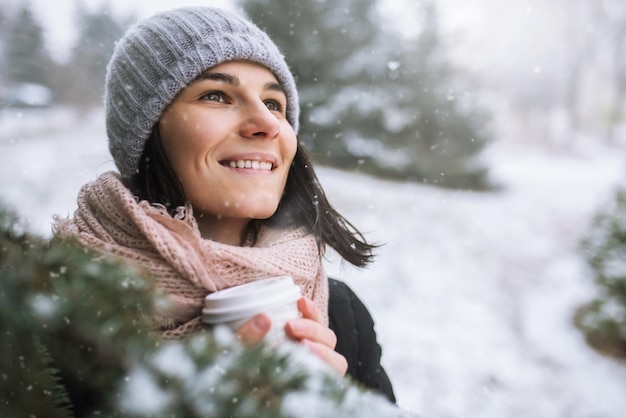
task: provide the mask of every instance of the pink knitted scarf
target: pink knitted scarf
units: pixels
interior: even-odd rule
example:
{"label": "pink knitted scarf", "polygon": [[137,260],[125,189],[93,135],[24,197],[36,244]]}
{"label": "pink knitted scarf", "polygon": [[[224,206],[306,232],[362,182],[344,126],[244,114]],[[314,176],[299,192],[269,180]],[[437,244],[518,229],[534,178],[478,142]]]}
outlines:
{"label": "pink knitted scarf", "polygon": [[200,319],[205,295],[217,290],[256,280],[281,275],[290,275],[300,287],[304,295],[312,299],[323,314],[327,326],[328,284],[322,265],[315,238],[303,228],[284,230],[261,227],[254,240],[250,236],[242,247],[223,244],[202,238],[190,207],[180,207],[174,217],[170,216],[164,207],[137,200],[113,171],[101,175],[96,181],[84,185],[77,196],[78,207],[73,219],[56,219],[55,234],[61,237],[76,237],[82,244],[102,252],[122,257],[147,270],[156,280],[156,286],[165,291],[170,303],[159,312],[158,322],[164,338],[175,338],[186,335],[203,326]]}

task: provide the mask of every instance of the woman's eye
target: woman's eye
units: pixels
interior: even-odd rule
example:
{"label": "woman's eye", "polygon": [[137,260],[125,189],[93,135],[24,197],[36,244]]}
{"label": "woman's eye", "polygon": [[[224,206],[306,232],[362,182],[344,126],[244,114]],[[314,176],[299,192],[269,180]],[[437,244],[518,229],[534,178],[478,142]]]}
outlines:
{"label": "woman's eye", "polygon": [[226,102],[226,99],[224,94],[220,92],[216,91],[206,93],[200,97],[200,99],[210,101],[218,102],[222,103]]}
{"label": "woman's eye", "polygon": [[271,111],[280,112],[282,112],[283,108],[283,104],[276,100],[266,100],[265,103],[266,107]]}

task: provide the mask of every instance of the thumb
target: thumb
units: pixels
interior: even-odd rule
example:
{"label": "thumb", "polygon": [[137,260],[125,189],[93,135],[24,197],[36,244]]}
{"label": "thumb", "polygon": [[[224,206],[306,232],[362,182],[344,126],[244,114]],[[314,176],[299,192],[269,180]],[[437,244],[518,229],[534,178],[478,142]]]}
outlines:
{"label": "thumb", "polygon": [[271,318],[266,314],[262,313],[256,315],[239,328],[236,333],[245,345],[254,345],[260,342],[265,336],[271,327]]}

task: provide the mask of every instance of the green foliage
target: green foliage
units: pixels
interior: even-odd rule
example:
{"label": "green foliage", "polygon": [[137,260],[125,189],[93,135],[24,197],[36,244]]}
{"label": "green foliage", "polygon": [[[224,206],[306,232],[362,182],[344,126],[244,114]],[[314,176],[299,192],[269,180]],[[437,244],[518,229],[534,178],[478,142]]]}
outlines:
{"label": "green foliage", "polygon": [[375,0],[357,0],[294,2],[287,0],[240,0],[240,4],[251,18],[268,32],[283,51],[296,76],[301,98],[302,112],[300,138],[321,162],[338,167],[366,172],[387,178],[425,182],[448,187],[479,189],[488,188],[486,168],[478,161],[478,155],[489,139],[487,114],[478,106],[461,74],[446,59],[444,42],[440,39],[436,9],[430,0],[414,1],[407,10],[421,20],[421,31],[415,39],[408,39],[384,26]]}
{"label": "green foliage", "polygon": [[68,417],[66,393],[59,386],[56,374],[52,367],[52,360],[47,349],[32,331],[39,327],[36,318],[27,307],[31,301],[25,293],[34,294],[50,289],[44,271],[38,267],[32,249],[42,246],[43,242],[36,238],[22,235],[15,217],[3,212],[0,215],[0,328],[2,335],[3,354],[0,358],[0,368],[2,375],[0,382],[0,416],[20,416],[17,411],[29,410],[34,416],[61,417]]}
{"label": "green foliage", "polygon": [[578,313],[577,322],[591,344],[599,350],[608,354],[626,357],[626,190],[617,190],[613,204],[609,208],[598,215],[589,234],[583,243],[588,263],[593,273],[593,277],[598,288],[598,297]]}
{"label": "green foliage", "polygon": [[69,241],[48,242],[24,233],[15,217],[0,208],[0,327],[2,334],[3,354],[0,358],[0,416],[61,418],[102,416],[109,417],[288,417],[363,416],[372,413],[376,416],[408,416],[379,396],[365,392],[352,382],[336,375],[304,349],[294,343],[274,350],[262,345],[252,348],[245,347],[226,329],[200,333],[184,341],[165,341],[160,338],[151,319],[157,307],[166,301],[152,287],[152,281],[131,266],[89,251]]}
{"label": "green foliage", "polygon": [[[59,415],[53,415],[49,402],[65,403],[67,397],[59,389],[59,381],[63,381],[72,400],[87,401],[94,409],[106,402],[106,395],[102,388],[110,387],[124,376],[128,351],[154,343],[146,331],[149,326],[138,326],[142,307],[154,304],[146,285],[134,269],[89,253],[70,242],[57,242],[53,246],[38,238],[21,233],[13,217],[2,212],[0,273],[2,290],[0,294],[0,321],[4,330],[3,345],[10,348],[10,354],[2,357],[2,371],[12,377],[0,382],[2,398],[1,407],[12,408],[10,413],[0,412],[0,416],[29,416],[22,411],[28,411],[36,416],[67,416],[64,407],[59,408]],[[73,402],[76,412],[81,412],[80,403]],[[38,409],[37,401],[48,401]],[[123,348],[118,345],[123,340]]]}

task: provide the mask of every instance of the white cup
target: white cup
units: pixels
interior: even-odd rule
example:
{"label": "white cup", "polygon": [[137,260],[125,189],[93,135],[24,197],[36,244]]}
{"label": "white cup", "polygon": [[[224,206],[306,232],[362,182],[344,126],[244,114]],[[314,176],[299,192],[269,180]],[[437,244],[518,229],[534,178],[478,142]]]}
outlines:
{"label": "white cup", "polygon": [[297,301],[301,296],[300,288],[294,283],[292,276],[279,276],[273,278],[256,281],[211,293],[205,297],[205,305],[202,312],[203,323],[214,325],[226,325],[233,331],[237,330],[252,317],[259,313],[266,313],[271,317],[272,325],[264,340],[270,344],[274,344],[288,339],[285,333],[285,325],[288,320],[300,317],[297,305]]}

